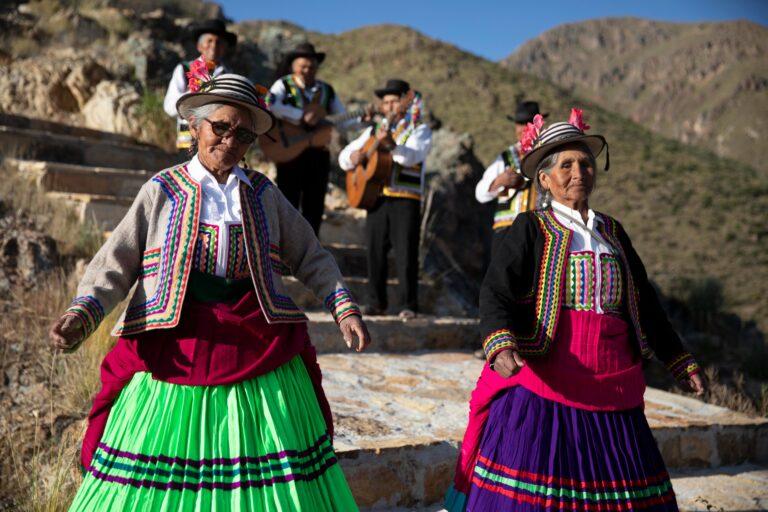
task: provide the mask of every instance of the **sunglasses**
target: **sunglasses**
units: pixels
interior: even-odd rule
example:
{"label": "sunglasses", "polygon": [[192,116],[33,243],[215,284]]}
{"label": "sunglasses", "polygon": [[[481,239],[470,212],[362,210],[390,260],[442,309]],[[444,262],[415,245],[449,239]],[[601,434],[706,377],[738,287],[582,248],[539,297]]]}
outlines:
{"label": "sunglasses", "polygon": [[244,144],[250,144],[254,142],[258,136],[257,134],[247,129],[240,127],[237,128],[232,132],[232,124],[220,121],[212,121],[206,118],[203,119],[210,124],[214,134],[219,137],[224,137],[231,133],[232,133],[234,139],[239,143]]}

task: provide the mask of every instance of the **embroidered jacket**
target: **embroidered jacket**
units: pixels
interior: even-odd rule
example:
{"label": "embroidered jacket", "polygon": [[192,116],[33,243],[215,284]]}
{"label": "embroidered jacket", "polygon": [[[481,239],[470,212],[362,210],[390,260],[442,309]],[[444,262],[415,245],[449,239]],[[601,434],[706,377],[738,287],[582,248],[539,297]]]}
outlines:
{"label": "embroidered jacket", "polygon": [[[502,350],[514,349],[527,357],[543,356],[548,353],[557,329],[559,314],[564,305],[567,293],[565,284],[570,241],[573,233],[558,221],[551,209],[522,212],[510,227],[502,231],[481,288],[480,297],[481,330],[484,338],[483,346],[490,361]],[[699,371],[699,367],[684,347],[679,337],[672,327],[647,276],[644,266],[622,226],[614,218],[598,213],[602,221],[595,224],[599,234],[615,248],[623,270],[623,302],[624,314],[633,328],[637,352],[647,358],[657,355],[677,379],[684,379]]]}
{"label": "embroidered jacket", "polygon": [[[91,261],[78,287],[77,296],[66,312],[82,321],[86,338],[96,329],[106,314],[125,298],[135,283],[129,304],[112,333],[117,336],[176,326],[180,319],[189,273],[193,266],[202,194],[199,183],[193,180],[184,164],[160,172],[143,185],[129,211]],[[303,322],[307,318],[287,294],[281,276],[288,271],[305,284],[319,297],[324,297],[326,306],[338,322],[350,315],[360,315],[359,310],[347,289],[334,259],[320,244],[309,225],[268,178],[255,171],[248,171],[251,186],[243,181],[239,186],[247,264],[261,308],[268,322]]]}

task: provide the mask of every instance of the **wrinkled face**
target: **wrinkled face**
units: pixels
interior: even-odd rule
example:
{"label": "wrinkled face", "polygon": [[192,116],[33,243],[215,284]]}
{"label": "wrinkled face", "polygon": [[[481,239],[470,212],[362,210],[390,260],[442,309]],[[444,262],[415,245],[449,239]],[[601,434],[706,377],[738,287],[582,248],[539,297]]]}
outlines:
{"label": "wrinkled face", "polygon": [[198,40],[197,49],[206,60],[210,60],[216,63],[219,63],[223,57],[227,49],[227,44],[225,40],[216,34],[207,33],[200,36]]}
{"label": "wrinkled face", "polygon": [[314,82],[318,67],[318,63],[316,59],[303,57],[299,57],[294,59],[291,65],[292,73],[296,76],[300,77],[305,84],[311,84]]}
{"label": "wrinkled face", "polygon": [[567,146],[560,153],[557,162],[548,174],[542,173],[538,177],[543,188],[549,190],[554,200],[566,205],[586,201],[594,188],[595,178],[594,160],[590,154],[580,147]]}
{"label": "wrinkled face", "polygon": [[[229,169],[236,165],[244,156],[251,144],[239,143],[234,135],[236,129],[241,127],[248,130],[252,130],[252,123],[250,115],[247,111],[230,105],[224,105],[218,109],[205,120],[201,120],[198,124],[195,119],[190,125],[190,133],[198,140],[198,155],[204,165],[210,169]],[[216,135],[213,130],[212,123],[227,123],[231,128],[222,136]],[[198,125],[196,129],[194,125]]]}
{"label": "wrinkled face", "polygon": [[401,96],[394,94],[386,94],[381,98],[380,105],[380,112],[385,116],[398,112],[401,106]]}

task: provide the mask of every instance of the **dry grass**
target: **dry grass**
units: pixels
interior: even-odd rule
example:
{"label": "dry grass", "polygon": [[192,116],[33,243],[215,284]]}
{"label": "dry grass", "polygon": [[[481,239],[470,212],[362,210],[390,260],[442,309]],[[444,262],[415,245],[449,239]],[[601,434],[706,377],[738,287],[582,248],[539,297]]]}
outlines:
{"label": "dry grass", "polygon": [[0,448],[3,480],[8,483],[9,496],[0,497],[9,500],[12,496],[18,509],[35,511],[52,510],[65,510],[79,484],[78,451],[91,399],[99,385],[99,364],[114,342],[108,331],[116,320],[116,311],[107,317],[100,327],[76,353],[63,355],[48,348],[47,333],[50,324],[67,306],[73,294],[77,277],[61,272],[53,275],[31,291],[18,290],[18,306],[0,318],[0,336],[4,342],[2,361],[3,370],[12,366],[21,367],[28,380],[36,380],[37,392],[34,396],[26,396],[17,389],[9,391],[19,396],[10,397],[19,407],[11,411],[4,408],[3,415],[9,415],[0,424],[3,431],[3,442]]}
{"label": "dry grass", "polygon": [[166,114],[163,108],[163,92],[146,89],[142,96],[142,101],[139,111],[139,120],[142,127],[140,139],[145,142],[162,147],[165,150],[169,152],[175,152],[176,130],[175,121]]}
{"label": "dry grass", "polygon": [[36,185],[30,180],[0,165],[0,200],[3,204],[5,210],[13,212],[17,217],[30,219],[38,229],[50,235],[57,241],[59,253],[72,258],[88,257],[95,253],[103,241],[103,234],[97,227],[89,224],[83,224],[72,210],[64,204],[50,199],[40,192]]}
{"label": "dry grass", "polygon": [[78,277],[73,270],[75,259],[91,257],[102,241],[100,232],[91,225],[82,225],[74,214],[64,205],[49,199],[30,181],[3,168],[0,183],[1,214],[10,215],[19,223],[51,234],[57,241],[63,264],[58,271],[42,276],[30,287],[17,287],[10,295],[13,300],[0,301],[0,368],[7,381],[0,389],[0,485],[0,510],[54,511],[66,509],[79,483],[79,473],[77,461],[79,442],[92,395],[98,386],[98,365],[112,342],[108,330],[116,318],[112,315],[78,352],[68,355],[56,354],[48,347],[47,332],[50,325],[68,305],[74,293]]}

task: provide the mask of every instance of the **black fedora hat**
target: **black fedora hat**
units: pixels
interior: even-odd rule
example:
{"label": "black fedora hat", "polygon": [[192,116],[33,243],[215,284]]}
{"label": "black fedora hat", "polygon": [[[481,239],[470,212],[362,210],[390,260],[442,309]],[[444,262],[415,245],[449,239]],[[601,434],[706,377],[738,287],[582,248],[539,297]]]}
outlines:
{"label": "black fedora hat", "polygon": [[210,33],[220,36],[227,42],[230,47],[236,46],[237,42],[237,36],[235,33],[227,31],[224,21],[219,19],[213,19],[191,24],[189,30],[192,38],[197,41],[201,35]]}
{"label": "black fedora hat", "polygon": [[299,44],[287,53],[285,57],[286,62],[290,63],[297,58],[301,57],[317,59],[316,60],[318,64],[323,62],[326,56],[325,52],[317,52],[313,44],[307,42]]}
{"label": "black fedora hat", "polygon": [[525,124],[533,121],[533,119],[537,114],[541,114],[543,118],[548,117],[549,113],[540,113],[538,102],[532,101],[522,101],[517,104],[516,110],[513,116],[507,115],[507,119],[518,124]]}
{"label": "black fedora hat", "polygon": [[374,93],[377,97],[381,98],[386,95],[390,94],[394,94],[402,96],[407,93],[410,89],[409,83],[403,80],[399,79],[388,79],[386,83],[383,88],[375,89]]}

